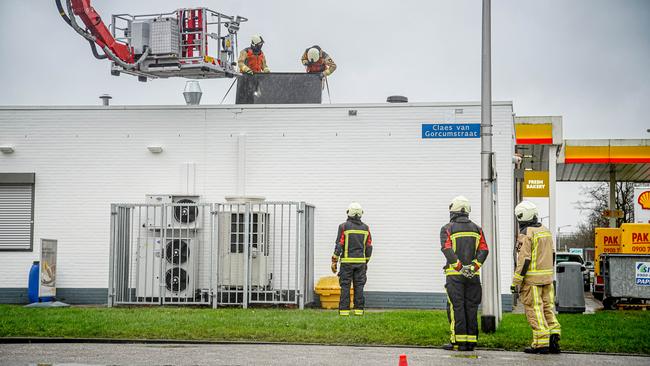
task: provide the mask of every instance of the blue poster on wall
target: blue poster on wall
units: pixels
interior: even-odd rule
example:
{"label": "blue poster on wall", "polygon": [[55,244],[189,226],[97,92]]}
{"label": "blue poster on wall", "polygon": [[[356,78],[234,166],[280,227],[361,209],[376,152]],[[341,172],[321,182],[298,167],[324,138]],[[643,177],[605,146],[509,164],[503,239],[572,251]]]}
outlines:
{"label": "blue poster on wall", "polygon": [[480,138],[480,123],[436,123],[434,124],[422,124],[422,138]]}

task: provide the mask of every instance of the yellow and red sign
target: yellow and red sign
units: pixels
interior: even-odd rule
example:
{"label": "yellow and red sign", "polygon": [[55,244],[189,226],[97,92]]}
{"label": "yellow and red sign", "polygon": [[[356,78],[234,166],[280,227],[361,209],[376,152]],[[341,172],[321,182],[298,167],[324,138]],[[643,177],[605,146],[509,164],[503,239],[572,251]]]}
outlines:
{"label": "yellow and red sign", "polygon": [[571,146],[567,145],[564,151],[565,163],[622,163],[626,164],[639,163],[650,163],[650,146]]}
{"label": "yellow and red sign", "polygon": [[552,123],[536,124],[531,124],[517,123],[515,126],[515,130],[516,144],[518,145],[553,144]]}
{"label": "yellow and red sign", "polygon": [[600,264],[599,258],[602,253],[617,253],[621,252],[622,236],[622,230],[619,228],[595,228],[595,260],[594,269],[596,274],[599,274]]}
{"label": "yellow and red sign", "polygon": [[631,254],[650,254],[650,224],[638,223],[626,223],[621,225],[622,235],[622,253]]}

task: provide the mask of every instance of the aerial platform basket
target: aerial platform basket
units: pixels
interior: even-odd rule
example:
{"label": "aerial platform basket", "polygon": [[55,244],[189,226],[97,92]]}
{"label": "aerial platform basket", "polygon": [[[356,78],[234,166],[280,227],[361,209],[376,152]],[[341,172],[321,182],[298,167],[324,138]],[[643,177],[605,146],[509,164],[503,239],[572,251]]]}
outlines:
{"label": "aerial platform basket", "polygon": [[138,76],[140,81],[144,81],[148,78],[158,78],[181,77],[196,79],[219,78],[233,77],[239,75],[236,63],[237,51],[237,34],[240,24],[248,20],[240,16],[230,16],[205,8],[183,8],[170,13],[136,15],[126,14],[113,15],[110,29],[115,39],[131,48],[137,60],[146,52],[144,59],[135,67],[124,66],[118,62],[112,61],[111,73],[116,76],[124,73]]}

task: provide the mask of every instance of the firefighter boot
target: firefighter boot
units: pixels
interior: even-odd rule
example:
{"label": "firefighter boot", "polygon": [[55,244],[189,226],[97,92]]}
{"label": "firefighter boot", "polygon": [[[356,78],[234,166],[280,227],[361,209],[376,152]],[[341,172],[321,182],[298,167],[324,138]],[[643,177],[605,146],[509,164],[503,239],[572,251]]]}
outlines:
{"label": "firefighter boot", "polygon": [[458,350],[458,345],[451,343],[443,345],[443,349],[446,350],[451,351]]}
{"label": "firefighter boot", "polygon": [[458,351],[470,351],[472,350],[468,344],[467,342],[459,342],[458,347]]}
{"label": "firefighter boot", "polygon": [[550,342],[549,352],[553,354],[557,354],[561,353],[560,344],[559,345],[560,336],[557,334],[553,334],[551,335],[550,336]]}
{"label": "firefighter boot", "polygon": [[534,354],[548,354],[549,352],[549,347],[537,347],[539,348],[527,347],[529,348],[525,348],[524,351],[525,353]]}

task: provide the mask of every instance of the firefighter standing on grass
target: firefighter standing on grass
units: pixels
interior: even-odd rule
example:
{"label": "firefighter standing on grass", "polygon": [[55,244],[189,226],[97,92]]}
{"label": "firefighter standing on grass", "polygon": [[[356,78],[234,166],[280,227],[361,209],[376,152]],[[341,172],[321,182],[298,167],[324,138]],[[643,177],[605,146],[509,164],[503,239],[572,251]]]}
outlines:
{"label": "firefighter standing on grass", "polygon": [[451,343],[442,347],[447,350],[472,351],[476,346],[478,334],[478,326],[477,311],[481,302],[482,290],[478,271],[488,256],[488,247],[481,228],[469,219],[471,208],[469,200],[461,195],[452,200],[449,206],[450,222],[441,228],[440,236],[441,240],[441,249],[446,259],[446,264],[444,268],[446,276],[446,290],[448,298],[448,316],[450,324]]}
{"label": "firefighter standing on grass", "polygon": [[339,281],[341,289],[339,308],[339,314],[343,316],[350,316],[350,288],[351,282],[354,286],[354,315],[363,315],[365,302],[364,293],[364,286],[366,282],[367,263],[370,259],[372,252],[372,240],[368,225],[362,222],[363,209],[359,203],[354,202],[349,205],[347,212],[347,221],[339,225],[331,267],[333,273],[337,273],[337,265],[340,258],[341,264],[339,274]]}
{"label": "firefighter standing on grass", "polygon": [[238,60],[238,66],[241,73],[253,74],[258,73],[269,73],[270,71],[267,65],[264,53],[262,52],[262,48],[264,41],[260,35],[253,35],[251,38],[251,45],[241,51]]}
{"label": "firefighter standing on grass", "polygon": [[515,207],[515,215],[519,224],[519,232],[516,249],[517,253],[516,268],[512,279],[511,293],[518,294],[524,306],[527,319],[533,331],[533,341],[531,347],[525,349],[524,352],[537,354],[560,353],[560,325],[554,314],[554,296],[553,281],[555,261],[554,245],[551,232],[538,221],[538,211],[536,206],[528,201],[523,201]]}

